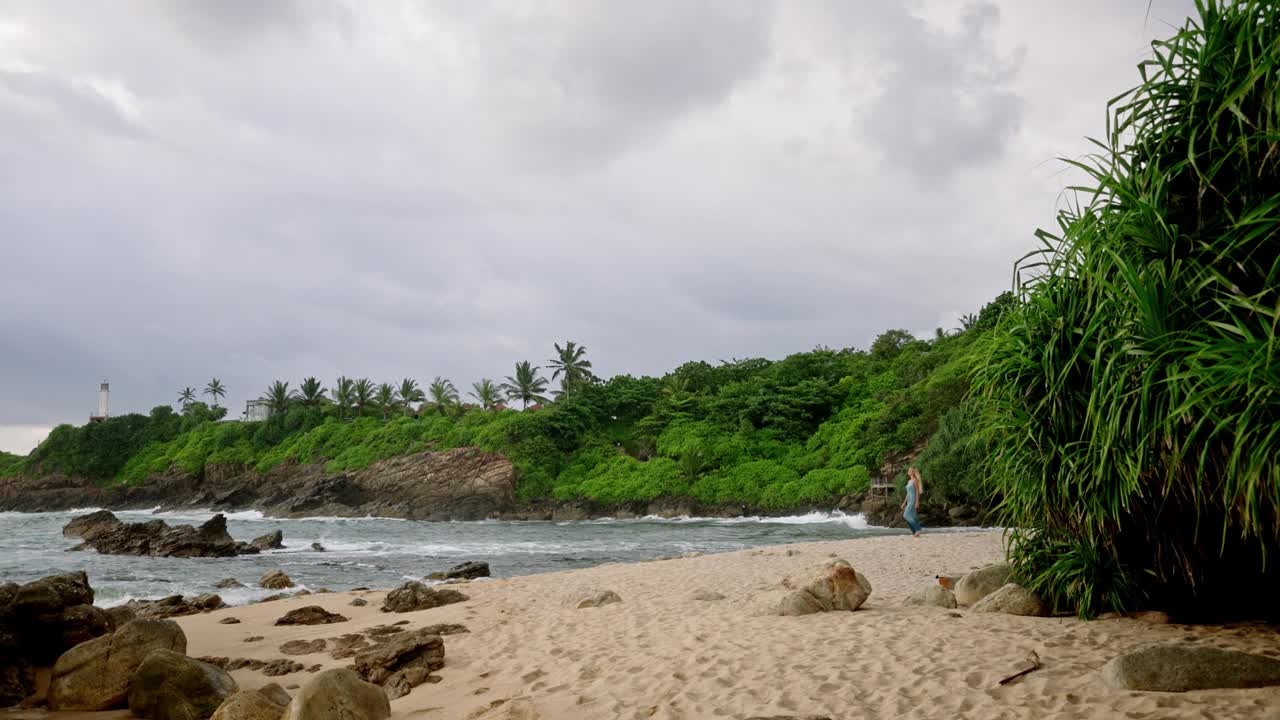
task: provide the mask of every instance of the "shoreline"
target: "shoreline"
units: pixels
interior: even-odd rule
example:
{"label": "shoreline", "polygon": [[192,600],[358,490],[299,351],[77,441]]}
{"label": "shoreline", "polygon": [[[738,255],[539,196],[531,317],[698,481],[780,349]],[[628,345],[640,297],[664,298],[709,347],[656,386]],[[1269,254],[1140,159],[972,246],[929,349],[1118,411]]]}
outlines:
{"label": "shoreline", "polygon": [[[445,664],[439,684],[425,684],[392,702],[393,718],[547,718],[820,716],[825,717],[1077,718],[1109,716],[1266,718],[1280,705],[1280,688],[1163,694],[1116,691],[1104,684],[1099,669],[1109,658],[1150,643],[1187,641],[1257,653],[1280,654],[1280,629],[1268,626],[1151,625],[1128,619],[1085,622],[1072,618],[1035,618],[901,605],[905,596],[933,582],[934,574],[966,571],[1002,559],[1001,531],[933,533],[918,539],[897,535],[767,546],[718,554],[509,577],[452,586],[471,597],[465,602],[400,615],[378,611],[386,591],[358,591],[295,597],[177,618],[189,638],[189,655],[271,660],[283,657],[327,669],[347,664],[323,652],[293,657],[278,651],[284,641],[327,639],[403,620],[408,629],[439,623],[463,623],[470,632],[445,637]],[[788,577],[800,577],[835,554],[871,579],[873,594],[860,610],[788,618],[770,614]],[[330,626],[278,627],[271,624],[286,611],[314,604],[350,619]],[[231,673],[243,688],[306,683],[306,671],[273,677],[242,668]],[[1004,687],[996,682],[1031,649],[1044,660],[1044,668]],[[622,602],[576,610],[567,604],[587,589],[613,590]],[[355,597],[369,604],[353,608]]]}

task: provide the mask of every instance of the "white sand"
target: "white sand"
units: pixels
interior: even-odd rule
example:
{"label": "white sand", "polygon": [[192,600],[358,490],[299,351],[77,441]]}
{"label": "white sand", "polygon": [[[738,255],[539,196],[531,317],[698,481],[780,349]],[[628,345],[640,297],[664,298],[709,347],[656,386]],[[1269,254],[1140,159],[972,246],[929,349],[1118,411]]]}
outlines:
{"label": "white sand", "polygon": [[[1098,670],[1111,657],[1150,643],[1188,640],[1280,657],[1280,635],[1274,627],[1155,626],[1132,620],[1082,622],[1069,618],[1041,619],[901,606],[905,595],[933,581],[936,572],[969,570],[1002,557],[1000,533],[928,534],[919,540],[900,536],[772,547],[731,553],[479,582],[456,586],[472,597],[468,602],[404,615],[380,613],[382,592],[315,595],[178,619],[189,636],[189,655],[283,658],[276,648],[287,639],[327,638],[405,619],[414,627],[443,622],[463,622],[471,633],[445,637],[446,664],[440,684],[425,684],[391,704],[396,718],[744,718],[756,715],[827,716],[834,718],[1280,718],[1280,688],[1171,694],[1120,692],[1105,686]],[[846,558],[872,581],[875,592],[860,611],[792,618],[762,614],[784,591],[779,581],[834,556]],[[277,628],[271,624],[289,609],[312,604],[346,615],[351,621],[324,626]],[[600,608],[570,609],[564,603],[584,588],[613,589],[624,601]],[[272,679],[243,669],[233,673],[243,687],[307,682],[307,672]],[[997,683],[1032,650],[1039,654],[1044,668],[1001,688]],[[323,653],[292,658],[304,664],[345,665]],[[690,597],[700,590],[722,593],[726,600],[701,601]],[[356,594],[369,600],[367,608],[348,605]],[[229,614],[243,620],[234,626],[217,623]],[[243,642],[256,634],[267,640]]]}

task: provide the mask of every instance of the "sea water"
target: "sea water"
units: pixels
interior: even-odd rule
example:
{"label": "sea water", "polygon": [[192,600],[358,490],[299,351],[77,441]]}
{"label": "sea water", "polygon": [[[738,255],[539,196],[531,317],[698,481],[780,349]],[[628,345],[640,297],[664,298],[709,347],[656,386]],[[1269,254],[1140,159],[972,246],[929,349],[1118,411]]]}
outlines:
{"label": "sea water", "polygon": [[[248,540],[280,528],[285,549],[231,558],[165,558],[101,555],[93,551],[68,552],[80,540],[63,537],[61,528],[73,517],[97,508],[49,513],[0,513],[0,582],[22,583],[60,571],[86,570],[100,606],[108,606],[135,599],[217,592],[227,604],[245,604],[274,592],[254,587],[264,571],[282,569],[302,588],[341,591],[358,587],[389,588],[470,559],[488,562],[495,578],[587,567],[611,562],[632,562],[692,552],[715,553],[773,544],[842,539],[906,532],[868,526],[862,516],[831,511],[789,517],[603,519],[575,522],[433,522],[372,518],[317,517],[301,519],[271,519],[256,511],[227,513],[228,531],[236,540]],[[122,511],[115,514],[127,523],[161,519],[170,524],[199,524],[214,516],[211,511],[152,512]],[[250,587],[215,590],[214,583],[230,576]],[[325,551],[312,550],[311,543],[320,543]]]}

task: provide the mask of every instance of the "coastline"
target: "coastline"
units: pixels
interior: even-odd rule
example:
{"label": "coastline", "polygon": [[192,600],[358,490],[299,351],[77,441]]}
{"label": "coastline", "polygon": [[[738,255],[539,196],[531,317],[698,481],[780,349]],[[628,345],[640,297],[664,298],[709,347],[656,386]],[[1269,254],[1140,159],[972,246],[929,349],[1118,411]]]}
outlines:
{"label": "coastline", "polygon": [[[296,597],[176,619],[189,637],[189,655],[277,659],[284,641],[326,639],[404,620],[408,629],[439,623],[463,623],[470,632],[444,637],[446,655],[440,683],[423,685],[391,703],[394,718],[830,717],[1069,718],[1104,717],[1269,718],[1280,705],[1280,688],[1163,694],[1114,691],[1103,682],[1099,669],[1110,658],[1150,643],[1187,641],[1276,656],[1280,638],[1275,627],[1154,625],[1128,619],[1086,622],[1071,618],[1035,618],[901,605],[905,596],[933,582],[934,574],[967,571],[1002,558],[1002,533],[987,531],[927,534],[919,540],[903,535],[771,546],[733,552],[471,582],[456,587],[471,597],[465,602],[400,615],[378,611],[386,591],[360,591]],[[873,593],[860,610],[784,618],[768,613],[785,591],[783,578],[802,576],[834,555],[845,559],[872,581]],[[314,604],[350,619],[330,626],[276,627],[272,623],[286,611]],[[243,668],[232,673],[242,688],[306,683],[308,672],[271,677]],[[567,604],[588,588],[614,590],[622,602],[577,610]],[[1045,663],[1040,670],[1004,687],[996,682],[1033,649]],[[323,652],[289,658],[326,669],[347,664]],[[699,592],[722,594],[719,600],[694,599]],[[368,601],[364,607],[350,606],[355,597]]]}

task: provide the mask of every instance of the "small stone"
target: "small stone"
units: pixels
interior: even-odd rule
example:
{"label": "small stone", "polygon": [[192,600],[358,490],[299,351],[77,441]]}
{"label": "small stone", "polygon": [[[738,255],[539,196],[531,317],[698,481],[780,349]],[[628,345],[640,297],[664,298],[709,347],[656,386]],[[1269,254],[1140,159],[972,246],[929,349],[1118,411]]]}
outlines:
{"label": "small stone", "polygon": [[255,642],[263,640],[265,638],[262,636],[251,636],[244,638],[243,642]]}
{"label": "small stone", "polygon": [[235,624],[240,624],[241,622],[238,618],[229,616],[219,620],[219,623],[228,625]]}
{"label": "small stone", "polygon": [[349,604],[355,607],[363,607],[368,605],[368,601],[363,598],[357,597],[352,600]]}
{"label": "small stone", "polygon": [[243,588],[246,586],[235,578],[225,578],[215,583],[214,587],[220,589],[226,589]]}
{"label": "small stone", "polygon": [[325,552],[326,548],[318,542],[313,542],[310,546],[313,551],[320,552]]}
{"label": "small stone", "polygon": [[317,653],[325,651],[327,642],[323,639],[307,640],[296,639],[285,642],[279,648],[280,652],[286,655],[303,655]]}
{"label": "small stone", "polygon": [[288,612],[273,624],[278,625],[307,625],[330,624],[348,621],[346,617],[336,613],[332,613],[319,606],[306,606]]}

